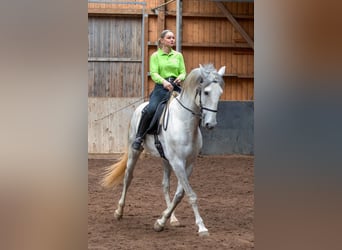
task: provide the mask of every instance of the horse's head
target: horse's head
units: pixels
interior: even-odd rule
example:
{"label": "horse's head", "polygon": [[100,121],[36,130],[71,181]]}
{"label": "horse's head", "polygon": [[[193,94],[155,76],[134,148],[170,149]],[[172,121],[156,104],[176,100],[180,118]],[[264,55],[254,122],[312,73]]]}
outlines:
{"label": "horse's head", "polygon": [[199,99],[199,104],[201,109],[202,117],[202,121],[201,125],[207,129],[211,129],[216,126],[217,123],[216,118],[217,108],[220,97],[223,92],[222,87],[224,82],[222,77],[225,71],[225,66],[221,67],[217,72],[213,65],[209,64],[204,66],[200,65],[200,72],[201,76],[200,85],[198,89]]}

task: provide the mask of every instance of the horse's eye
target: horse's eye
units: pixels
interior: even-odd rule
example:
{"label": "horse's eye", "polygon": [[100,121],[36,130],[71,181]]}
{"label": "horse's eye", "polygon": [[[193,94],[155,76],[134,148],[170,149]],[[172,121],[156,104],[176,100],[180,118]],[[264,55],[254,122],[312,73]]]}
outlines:
{"label": "horse's eye", "polygon": [[209,92],[208,91],[204,91],[204,95],[208,96],[209,94]]}

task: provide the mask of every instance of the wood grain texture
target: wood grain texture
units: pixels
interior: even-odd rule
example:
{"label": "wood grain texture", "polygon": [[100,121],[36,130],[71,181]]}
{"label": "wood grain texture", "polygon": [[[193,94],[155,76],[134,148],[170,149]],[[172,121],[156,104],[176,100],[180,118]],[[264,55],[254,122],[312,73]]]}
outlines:
{"label": "wood grain texture", "polygon": [[114,153],[123,152],[127,143],[128,127],[131,116],[138,105],[142,103],[141,98],[88,98],[88,153]]}

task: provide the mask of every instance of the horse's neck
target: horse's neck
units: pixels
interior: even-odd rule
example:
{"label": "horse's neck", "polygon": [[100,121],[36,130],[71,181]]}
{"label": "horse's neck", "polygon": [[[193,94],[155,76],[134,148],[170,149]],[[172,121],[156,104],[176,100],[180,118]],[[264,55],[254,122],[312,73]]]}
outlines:
{"label": "horse's neck", "polygon": [[179,96],[179,100],[187,107],[193,111],[197,113],[201,112],[200,111],[200,108],[198,104],[197,102],[196,104],[196,99],[200,97],[196,94],[196,90],[192,89],[193,88],[188,88]]}
{"label": "horse's neck", "polygon": [[[181,104],[178,103],[178,111],[177,111],[180,118],[184,121],[190,121],[189,125],[192,126],[198,126],[200,118],[199,113],[200,115],[200,108],[198,104],[196,104],[196,93],[195,91],[186,91],[181,93],[182,94],[178,96],[178,98]],[[184,107],[181,106],[182,103]]]}

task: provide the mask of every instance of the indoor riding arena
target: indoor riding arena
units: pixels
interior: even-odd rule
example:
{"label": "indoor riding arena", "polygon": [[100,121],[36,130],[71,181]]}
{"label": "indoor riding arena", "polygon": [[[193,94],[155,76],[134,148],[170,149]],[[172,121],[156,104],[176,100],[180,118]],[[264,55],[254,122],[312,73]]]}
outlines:
{"label": "indoor riding arena", "polygon": [[[254,24],[254,0],[153,0],[115,1],[95,0],[88,2],[88,194],[88,250],[147,249],[234,249],[244,250],[254,249],[255,242],[254,231]],[[105,189],[100,183],[108,166],[115,164],[125,152],[130,119],[135,109],[149,97],[154,85],[149,73],[149,57],[155,51],[159,34],[166,29],[172,30],[176,37],[175,49],[183,54],[187,73],[203,64],[212,63],[216,69],[226,65],[223,91],[218,105],[217,126],[211,130],[201,128],[203,139],[203,147],[195,162],[189,182],[197,197],[198,210],[210,235],[199,237],[193,209],[186,194],[174,211],[181,225],[172,226],[167,222],[163,231],[157,233],[153,228],[155,222],[167,207],[162,189],[163,167],[161,158],[152,156],[146,152],[142,153],[135,167],[133,179],[128,191],[122,220],[115,220],[114,215],[122,190],[122,184],[112,189]],[[171,199],[177,186],[177,178],[171,173]]]}

